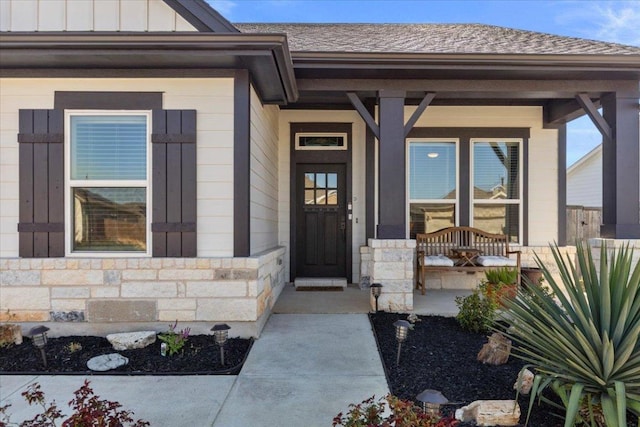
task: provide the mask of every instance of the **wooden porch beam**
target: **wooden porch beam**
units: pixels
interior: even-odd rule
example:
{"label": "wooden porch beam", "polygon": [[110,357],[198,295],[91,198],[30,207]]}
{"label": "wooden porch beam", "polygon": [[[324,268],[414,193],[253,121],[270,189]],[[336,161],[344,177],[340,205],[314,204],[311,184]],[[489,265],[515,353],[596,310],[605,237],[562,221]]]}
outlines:
{"label": "wooden porch beam", "polygon": [[611,126],[607,122],[601,114],[597,111],[597,107],[591,100],[587,94],[583,93],[576,94],[576,100],[587,114],[600,132],[605,140],[609,142],[613,142],[613,135]]}
{"label": "wooden porch beam", "polygon": [[[547,103],[543,106],[544,128],[557,128],[571,121],[580,117],[585,114],[585,112],[575,98],[568,100],[553,100]],[[600,108],[600,99],[593,103],[597,108]]]}
{"label": "wooden porch beam", "polygon": [[369,128],[373,133],[377,139],[380,139],[380,130],[378,125],[375,120],[372,116],[359,98],[356,94],[352,92],[348,92],[347,95],[352,104],[356,110],[365,122]]}
{"label": "wooden porch beam", "polygon": [[405,125],[404,130],[404,137],[406,138],[409,133],[413,128],[413,127],[417,121],[436,96],[436,94],[432,92],[428,92],[418,106],[414,112]]}

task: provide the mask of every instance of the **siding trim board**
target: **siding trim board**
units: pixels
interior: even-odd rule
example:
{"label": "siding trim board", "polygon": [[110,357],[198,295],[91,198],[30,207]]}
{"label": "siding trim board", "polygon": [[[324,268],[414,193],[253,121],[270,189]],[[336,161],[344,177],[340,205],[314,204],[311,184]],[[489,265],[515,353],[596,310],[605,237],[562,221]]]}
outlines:
{"label": "siding trim board", "polygon": [[251,219],[250,210],[250,173],[251,139],[250,135],[251,121],[251,90],[248,70],[240,70],[236,72],[234,83],[234,113],[233,186],[234,196],[233,203],[234,207],[233,246],[234,257],[246,257],[250,255],[250,223]]}

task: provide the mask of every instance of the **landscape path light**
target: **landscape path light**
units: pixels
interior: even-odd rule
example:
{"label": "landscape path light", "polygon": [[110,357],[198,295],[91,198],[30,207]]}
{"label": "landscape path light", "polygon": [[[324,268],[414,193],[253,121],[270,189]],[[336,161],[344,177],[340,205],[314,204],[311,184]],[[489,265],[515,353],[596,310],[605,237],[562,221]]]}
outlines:
{"label": "landscape path light", "polygon": [[228,332],[230,328],[227,324],[217,324],[210,330],[214,332],[214,337],[216,344],[220,345],[221,363],[224,367],[225,364],[224,357],[224,346],[228,338]]}
{"label": "landscape path light", "polygon": [[30,337],[31,336],[34,346],[40,350],[41,355],[45,369],[47,367],[47,363],[45,351],[44,349],[47,343],[47,333],[50,329],[43,325],[32,328],[29,333]]}
{"label": "landscape path light", "polygon": [[375,298],[375,310],[376,314],[379,311],[378,306],[378,300],[381,294],[382,286],[380,283],[373,283],[370,287],[372,296]]}
{"label": "landscape path light", "polygon": [[411,326],[409,322],[405,320],[397,320],[393,325],[395,328],[396,335],[396,339],[398,343],[397,358],[396,362],[398,366],[399,365],[401,350],[402,343],[406,340],[410,326]]}
{"label": "landscape path light", "polygon": [[431,389],[426,389],[416,396],[416,400],[422,404],[423,410],[426,413],[433,416],[438,416],[440,413],[440,409],[441,405],[449,404],[449,401],[440,391]]}

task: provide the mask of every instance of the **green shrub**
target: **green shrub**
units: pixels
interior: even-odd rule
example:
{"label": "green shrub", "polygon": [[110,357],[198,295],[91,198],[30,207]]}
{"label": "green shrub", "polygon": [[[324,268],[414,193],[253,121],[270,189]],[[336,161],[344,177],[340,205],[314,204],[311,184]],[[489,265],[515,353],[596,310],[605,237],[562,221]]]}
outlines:
{"label": "green shrub", "polygon": [[568,258],[564,259],[557,247],[551,248],[562,280],[556,281],[542,261],[536,258],[546,280],[557,300],[542,289],[532,285],[527,291],[520,290],[516,299],[506,301],[509,320],[514,327],[507,334],[515,344],[515,355],[530,363],[536,371],[531,397],[530,412],[536,397],[548,402],[541,393],[546,389],[551,389],[560,397],[565,409],[565,427],[580,423],[595,426],[627,426],[627,410],[640,417],[640,262],[632,269],[633,251],[627,247],[611,253],[609,258],[607,248],[602,248],[598,273],[589,247],[578,244],[577,266]]}
{"label": "green shrub", "polygon": [[503,268],[495,269],[485,270],[485,275],[487,283],[496,284],[500,284],[509,285],[516,284],[518,275],[518,271],[516,269],[507,267],[501,267]]}
{"label": "green shrub", "polygon": [[487,297],[485,290],[481,285],[481,289],[475,289],[471,295],[464,297],[456,297],[455,302],[459,310],[459,312],[456,318],[461,327],[465,330],[477,333],[487,333],[491,328],[496,317],[497,303],[495,299]]}

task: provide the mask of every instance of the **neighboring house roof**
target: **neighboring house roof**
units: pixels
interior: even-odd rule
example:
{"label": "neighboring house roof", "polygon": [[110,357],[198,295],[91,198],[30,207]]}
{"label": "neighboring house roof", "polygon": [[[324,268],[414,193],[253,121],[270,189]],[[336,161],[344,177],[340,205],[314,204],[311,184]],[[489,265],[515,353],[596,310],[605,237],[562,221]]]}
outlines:
{"label": "neighboring house roof", "polygon": [[298,52],[368,52],[411,53],[518,54],[587,55],[640,55],[640,47],[635,47],[612,43],[582,39],[480,24],[325,24],[303,23],[271,23],[267,24],[247,23],[233,23],[242,33],[286,33],[291,51]]}
{"label": "neighboring house roof", "polygon": [[598,144],[598,145],[586,154],[571,165],[567,170],[567,175],[571,174],[578,170],[586,163],[591,159],[601,155],[602,151],[602,144]]}

